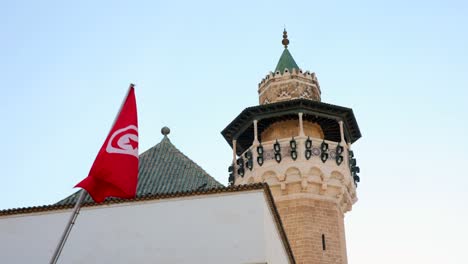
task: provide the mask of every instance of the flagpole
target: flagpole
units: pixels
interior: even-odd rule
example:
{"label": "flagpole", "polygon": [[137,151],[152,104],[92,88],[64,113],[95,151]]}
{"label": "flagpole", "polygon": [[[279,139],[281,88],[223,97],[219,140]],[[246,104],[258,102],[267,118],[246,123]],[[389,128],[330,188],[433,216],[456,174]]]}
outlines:
{"label": "flagpole", "polygon": [[[65,244],[68,237],[71,231],[80,211],[81,207],[81,205],[84,199],[86,194],[86,190],[82,189],[79,196],[74,208],[73,212],[66,226],[59,243],[51,259],[50,264],[56,264]],[[128,89],[127,94],[122,102],[117,115],[116,116],[111,127],[111,131],[115,124],[126,101],[131,90],[132,88],[133,90],[135,85],[131,82]]]}
{"label": "flagpole", "polygon": [[63,233],[59,243],[56,248],[54,254],[51,259],[50,264],[56,264],[59,257],[61,253],[67,239],[71,231],[81,208],[81,205],[85,197],[86,191],[82,189],[79,196],[74,208],[73,212],[69,220]]}

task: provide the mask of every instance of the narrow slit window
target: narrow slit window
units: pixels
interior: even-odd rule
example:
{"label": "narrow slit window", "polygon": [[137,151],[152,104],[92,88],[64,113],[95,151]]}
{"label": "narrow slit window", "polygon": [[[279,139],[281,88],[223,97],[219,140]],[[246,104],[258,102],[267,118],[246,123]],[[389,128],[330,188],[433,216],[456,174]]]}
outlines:
{"label": "narrow slit window", "polygon": [[325,236],[326,235],[322,234],[322,247],[325,252],[326,249],[326,245]]}

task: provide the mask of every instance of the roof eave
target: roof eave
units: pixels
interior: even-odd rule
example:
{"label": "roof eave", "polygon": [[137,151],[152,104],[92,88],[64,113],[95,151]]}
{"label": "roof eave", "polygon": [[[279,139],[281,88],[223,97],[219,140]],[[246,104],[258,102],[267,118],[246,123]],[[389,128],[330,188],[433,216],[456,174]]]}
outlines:
{"label": "roof eave", "polygon": [[232,140],[238,138],[250,126],[254,119],[259,120],[280,115],[284,115],[301,112],[317,115],[331,119],[344,121],[345,134],[349,135],[351,143],[353,143],[359,139],[361,135],[357,122],[352,109],[345,107],[304,99],[297,99],[263,105],[249,107],[243,110],[221,133],[230,146],[232,147]]}

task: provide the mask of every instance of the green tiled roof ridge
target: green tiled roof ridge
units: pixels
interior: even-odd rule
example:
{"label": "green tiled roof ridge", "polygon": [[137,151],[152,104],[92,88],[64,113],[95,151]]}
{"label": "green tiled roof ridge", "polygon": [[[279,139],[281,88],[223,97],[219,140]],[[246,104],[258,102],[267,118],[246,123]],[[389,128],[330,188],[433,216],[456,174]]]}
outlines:
{"label": "green tiled roof ridge", "polygon": [[[173,145],[168,137],[164,137],[161,142],[139,155],[139,176],[137,190],[137,197],[161,194],[190,191],[203,190],[218,187],[225,187],[217,181],[202,168]],[[74,203],[78,196],[77,192],[58,202],[57,205]],[[93,202],[88,194],[83,202]]]}
{"label": "green tiled roof ridge", "polygon": [[275,72],[278,72],[283,73],[286,68],[290,71],[294,68],[298,70],[300,68],[299,67],[293,58],[291,54],[287,48],[285,48],[280,58],[276,67]]}

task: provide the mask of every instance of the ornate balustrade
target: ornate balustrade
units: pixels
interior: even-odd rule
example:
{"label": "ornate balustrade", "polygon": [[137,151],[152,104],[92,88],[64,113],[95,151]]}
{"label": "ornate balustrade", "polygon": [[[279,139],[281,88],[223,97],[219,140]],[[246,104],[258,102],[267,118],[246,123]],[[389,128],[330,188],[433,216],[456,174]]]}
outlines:
{"label": "ornate balustrade", "polygon": [[293,138],[287,138],[255,144],[254,144],[243,153],[237,161],[235,174],[237,178],[248,178],[253,175],[253,171],[263,170],[268,169],[273,166],[284,165],[293,167],[297,161],[297,166],[302,166],[304,162],[311,164],[321,164],[333,170],[337,170],[344,173],[350,173],[348,157],[348,146],[340,143],[311,137],[298,136]]}
{"label": "ornate balustrade", "polygon": [[321,139],[302,136],[292,138],[286,138],[254,144],[245,151],[237,160],[236,164],[232,169],[234,173],[232,179],[236,185],[260,182],[267,182],[272,186],[280,186],[280,190],[287,191],[286,186],[297,186],[299,192],[319,195],[328,199],[338,199],[342,204],[345,211],[350,209],[350,205],[357,200],[355,193],[356,183],[356,173],[355,160],[352,153],[346,144]]}

